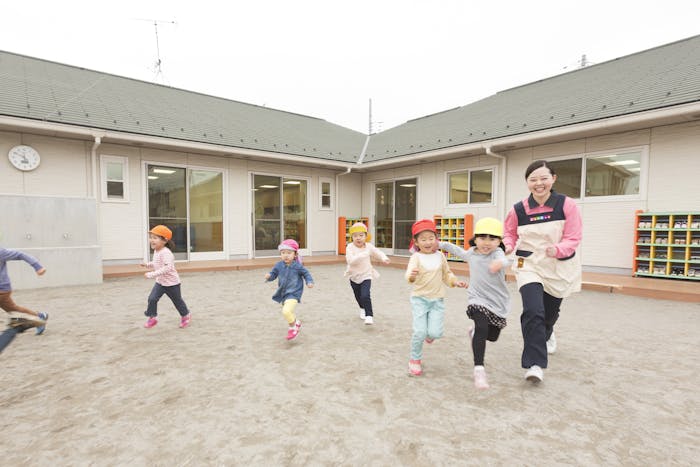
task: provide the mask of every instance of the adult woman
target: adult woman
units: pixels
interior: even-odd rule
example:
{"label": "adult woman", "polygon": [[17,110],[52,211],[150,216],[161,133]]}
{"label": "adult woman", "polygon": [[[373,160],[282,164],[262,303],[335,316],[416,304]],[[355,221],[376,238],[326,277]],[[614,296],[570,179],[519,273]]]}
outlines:
{"label": "adult woman", "polygon": [[557,350],[553,327],[558,319],[561,301],[572,293],[580,290],[581,278],[580,257],[575,253],[582,237],[582,224],[580,212],[576,204],[571,198],[553,191],[552,187],[556,180],[556,174],[546,161],[539,160],[530,164],[526,170],[525,177],[530,195],[524,200],[515,204],[506,217],[503,240],[507,255],[517,248],[513,267],[523,304],[521,323],[524,345],[521,364],[527,371],[524,378],[536,383],[543,379],[543,369],[547,368],[548,354]]}

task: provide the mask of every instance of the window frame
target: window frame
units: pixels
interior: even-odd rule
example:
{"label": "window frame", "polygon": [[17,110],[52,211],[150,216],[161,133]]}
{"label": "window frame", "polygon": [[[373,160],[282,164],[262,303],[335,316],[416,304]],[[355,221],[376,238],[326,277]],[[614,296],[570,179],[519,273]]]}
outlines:
{"label": "window frame", "polygon": [[[617,148],[588,152],[584,152],[563,156],[543,158],[545,160],[553,162],[574,159],[581,159],[582,163],[581,169],[580,180],[581,191],[578,197],[572,198],[578,201],[588,203],[627,201],[637,201],[646,199],[648,171],[648,163],[649,145],[641,145],[621,148]],[[640,168],[639,193],[626,195],[612,195],[590,196],[585,196],[586,184],[586,180],[587,162],[589,158],[630,152],[640,152]],[[556,191],[556,181],[553,189]]]}
{"label": "window frame", "polygon": [[[490,165],[488,166],[481,166],[472,168],[453,170],[445,172],[446,200],[446,207],[459,207],[461,208],[469,206],[495,206],[497,203],[497,181],[498,165]],[[471,191],[472,172],[488,171],[486,170],[491,170],[492,176],[492,198],[491,202],[472,203],[470,195]],[[468,174],[468,184],[467,189],[468,203],[450,203],[450,189],[451,191],[450,180],[451,176],[457,174]]]}
{"label": "window frame", "polygon": [[[333,183],[333,179],[326,177],[319,177],[318,188],[319,192],[319,210],[328,211],[332,211],[334,208]],[[325,207],[323,204],[323,199],[324,195],[323,190],[323,184],[328,182],[329,186],[329,195],[328,193],[329,201],[329,206]]]}
{"label": "window frame", "polygon": [[[100,157],[101,189],[101,198],[102,202],[113,203],[129,203],[129,162],[128,157],[102,154]],[[121,181],[123,184],[123,194],[122,198],[112,198],[108,196],[108,190],[107,186],[109,181]],[[110,180],[107,176],[107,168],[109,163],[120,163],[122,166],[122,180]]]}

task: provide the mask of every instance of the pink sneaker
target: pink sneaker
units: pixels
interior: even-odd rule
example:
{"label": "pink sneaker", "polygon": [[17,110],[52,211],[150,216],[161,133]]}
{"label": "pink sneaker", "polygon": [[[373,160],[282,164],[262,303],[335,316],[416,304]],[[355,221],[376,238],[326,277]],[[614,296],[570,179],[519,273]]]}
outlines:
{"label": "pink sneaker", "polygon": [[286,338],[287,340],[291,340],[297,337],[299,333],[301,325],[301,322],[297,320],[294,326],[288,329],[287,337]]}
{"label": "pink sneaker", "polygon": [[181,317],[181,321],[179,327],[181,328],[185,328],[189,326],[191,319],[191,314],[184,315],[186,316]]}
{"label": "pink sneaker", "polygon": [[474,383],[476,388],[482,390],[490,388],[488,383],[485,370],[483,366],[476,366],[474,369]]}
{"label": "pink sneaker", "polygon": [[144,325],[145,328],[151,328],[155,326],[158,322],[156,318],[154,317],[149,317],[147,321]]}
{"label": "pink sneaker", "polygon": [[409,370],[409,374],[414,376],[418,376],[422,375],[422,371],[421,360],[409,360],[409,365],[408,363]]}
{"label": "pink sneaker", "polygon": [[433,343],[435,339],[426,337],[424,341],[424,342],[428,344],[432,344]]}

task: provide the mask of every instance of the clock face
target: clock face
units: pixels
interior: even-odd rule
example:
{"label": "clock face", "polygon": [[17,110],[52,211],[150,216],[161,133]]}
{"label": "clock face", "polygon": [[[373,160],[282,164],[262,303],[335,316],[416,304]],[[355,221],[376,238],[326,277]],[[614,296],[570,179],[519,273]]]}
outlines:
{"label": "clock face", "polygon": [[40,155],[34,148],[24,145],[20,145],[12,148],[8,154],[9,161],[19,170],[28,171],[35,169],[40,165]]}

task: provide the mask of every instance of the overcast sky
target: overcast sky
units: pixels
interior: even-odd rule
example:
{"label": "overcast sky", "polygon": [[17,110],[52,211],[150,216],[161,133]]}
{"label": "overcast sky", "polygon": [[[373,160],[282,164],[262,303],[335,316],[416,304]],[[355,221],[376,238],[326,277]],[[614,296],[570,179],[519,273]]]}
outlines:
{"label": "overcast sky", "polygon": [[[85,1],[25,0],[3,3],[0,33],[0,49],[245,102],[317,117],[366,133],[369,125],[368,101],[372,98],[374,129],[387,129],[408,120],[473,102],[502,90],[578,68],[583,53],[589,62],[597,63],[700,34],[700,0],[589,0],[585,1],[549,0],[460,1],[454,0],[312,0],[200,1],[158,0]],[[156,71],[157,52],[154,19],[157,23],[162,74]]]}

